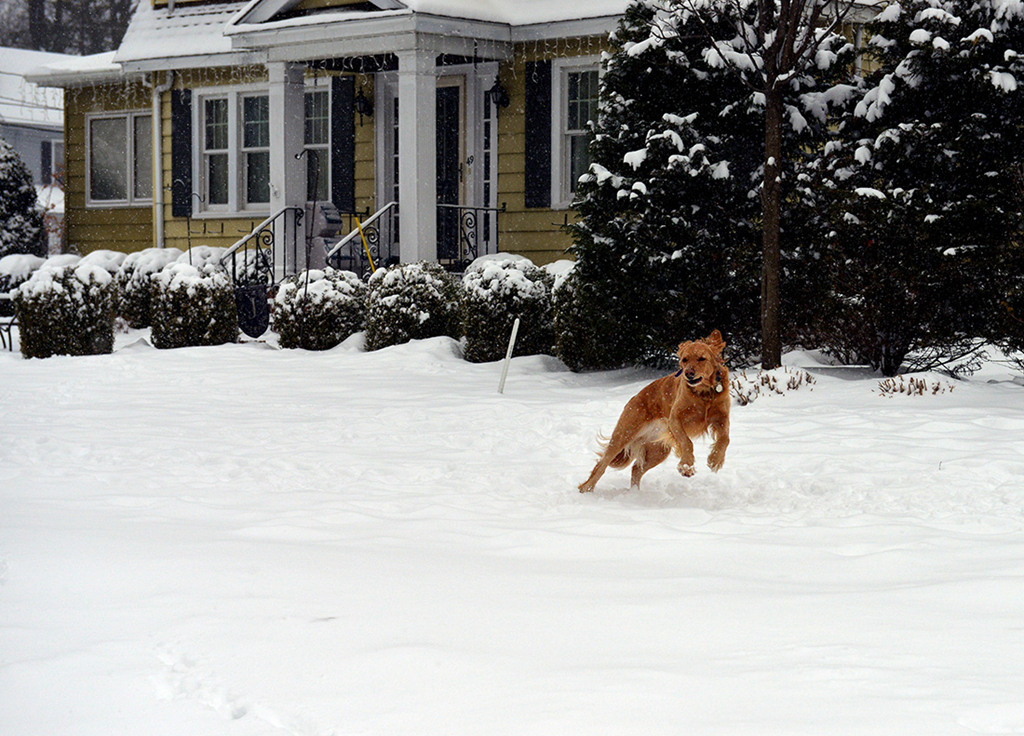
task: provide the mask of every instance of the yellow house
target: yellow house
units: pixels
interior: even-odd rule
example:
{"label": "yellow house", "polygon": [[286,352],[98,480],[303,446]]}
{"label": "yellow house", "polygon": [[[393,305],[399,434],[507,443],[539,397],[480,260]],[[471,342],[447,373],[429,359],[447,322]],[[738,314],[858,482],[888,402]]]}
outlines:
{"label": "yellow house", "polygon": [[558,0],[253,0],[246,2],[141,0],[118,51],[38,70],[33,81],[65,88],[67,157],[67,242],[82,250],[210,245],[263,254],[276,278],[329,257],[334,264],[360,269],[367,254],[381,262],[438,261],[456,268],[476,256],[501,251],[527,255],[539,265],[563,257],[576,179],[587,168],[586,122],[596,114],[599,59],[628,0],[592,0],[582,5]]}

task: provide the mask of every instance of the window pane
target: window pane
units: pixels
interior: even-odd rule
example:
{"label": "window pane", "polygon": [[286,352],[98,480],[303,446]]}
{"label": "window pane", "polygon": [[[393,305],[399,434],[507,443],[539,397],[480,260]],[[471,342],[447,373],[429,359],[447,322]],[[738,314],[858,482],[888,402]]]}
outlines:
{"label": "window pane", "polygon": [[152,115],[138,115],[133,118],[134,124],[134,160],[133,164],[134,182],[134,197],[141,199],[152,198]]}
{"label": "window pane", "polygon": [[205,103],[205,150],[226,150],[228,146],[228,99],[207,99]]}
{"label": "window pane", "polygon": [[52,177],[57,181],[63,183],[64,178],[65,151],[63,142],[59,141],[53,141],[53,150],[51,159]]}
{"label": "window pane", "polygon": [[243,147],[248,148],[269,147],[269,96],[255,96],[243,98]]}
{"label": "window pane", "polygon": [[90,123],[90,199],[100,201],[122,201],[128,199],[128,184],[126,118],[93,119]]}
{"label": "window pane", "polygon": [[270,157],[269,152],[254,152],[246,154],[246,202],[251,203],[269,203],[269,169]]}
{"label": "window pane", "polygon": [[588,146],[589,140],[589,136],[584,134],[575,135],[569,136],[570,153],[569,172],[569,190],[574,193],[577,188],[577,184],[580,177],[588,172],[591,159]]}
{"label": "window pane", "polygon": [[567,76],[567,130],[580,130],[584,129],[588,121],[596,120],[597,114],[598,90],[598,71],[587,71],[585,72],[570,72]]}
{"label": "window pane", "polygon": [[207,193],[208,203],[212,205],[224,205],[228,203],[228,154],[215,154],[207,156]]}
{"label": "window pane", "polygon": [[328,144],[329,138],[328,95],[326,91],[319,91],[305,94],[305,145]]}

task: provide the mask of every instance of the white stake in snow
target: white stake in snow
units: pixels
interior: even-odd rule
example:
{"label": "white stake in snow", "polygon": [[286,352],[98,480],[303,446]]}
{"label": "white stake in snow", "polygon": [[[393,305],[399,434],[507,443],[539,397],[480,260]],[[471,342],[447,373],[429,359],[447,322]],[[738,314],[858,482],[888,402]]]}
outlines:
{"label": "white stake in snow", "polygon": [[504,361],[499,384],[498,393],[502,395],[508,371],[509,365],[512,355],[520,324],[520,319],[517,317],[514,322],[512,329],[507,352]]}

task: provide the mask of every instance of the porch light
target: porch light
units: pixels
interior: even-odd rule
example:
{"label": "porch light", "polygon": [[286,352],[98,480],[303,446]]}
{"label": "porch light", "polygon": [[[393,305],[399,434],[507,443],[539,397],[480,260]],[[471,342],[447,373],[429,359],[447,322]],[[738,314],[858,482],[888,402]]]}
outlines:
{"label": "porch light", "polygon": [[360,115],[360,126],[362,123],[362,116],[372,117],[374,111],[372,102],[364,93],[361,88],[354,99],[353,103],[355,112]]}
{"label": "porch light", "polygon": [[502,108],[507,108],[510,104],[510,100],[508,92],[501,83],[497,76],[493,85],[487,92],[487,94],[495,105]]}

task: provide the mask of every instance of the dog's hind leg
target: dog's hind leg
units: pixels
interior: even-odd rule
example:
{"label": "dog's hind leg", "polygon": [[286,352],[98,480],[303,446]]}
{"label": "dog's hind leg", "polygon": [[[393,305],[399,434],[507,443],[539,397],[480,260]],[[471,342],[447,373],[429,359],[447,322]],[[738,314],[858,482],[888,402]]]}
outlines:
{"label": "dog's hind leg", "polygon": [[597,482],[609,466],[616,468],[622,468],[629,464],[631,457],[629,442],[624,432],[620,432],[617,428],[587,480],[578,486],[580,493],[592,492]]}
{"label": "dog's hind leg", "polygon": [[632,469],[631,478],[632,488],[638,489],[643,475],[649,470],[664,461],[671,452],[671,447],[660,442],[650,442],[644,444],[637,453],[635,462]]}

